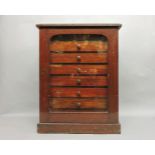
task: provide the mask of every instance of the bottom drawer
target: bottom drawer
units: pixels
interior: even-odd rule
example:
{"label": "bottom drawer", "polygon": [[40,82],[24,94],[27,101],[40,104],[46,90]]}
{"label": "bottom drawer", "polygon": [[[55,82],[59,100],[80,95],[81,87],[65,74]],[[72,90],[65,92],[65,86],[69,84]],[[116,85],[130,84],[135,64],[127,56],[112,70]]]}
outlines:
{"label": "bottom drawer", "polygon": [[49,105],[51,109],[56,110],[75,110],[79,109],[84,110],[89,110],[102,109],[106,109],[107,107],[107,99],[101,98],[103,99],[93,99],[87,98],[89,99],[84,98],[86,99],[78,98],[55,98],[54,100],[54,98],[49,100]]}

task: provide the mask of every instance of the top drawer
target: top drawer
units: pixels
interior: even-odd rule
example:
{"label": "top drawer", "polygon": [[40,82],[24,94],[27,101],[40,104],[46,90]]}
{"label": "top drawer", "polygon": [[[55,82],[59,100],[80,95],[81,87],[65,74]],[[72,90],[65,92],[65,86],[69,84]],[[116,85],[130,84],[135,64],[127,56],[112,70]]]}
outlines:
{"label": "top drawer", "polygon": [[81,52],[79,51],[83,52],[96,51],[100,52],[107,51],[108,49],[108,42],[106,37],[102,35],[94,34],[64,34],[62,35],[58,35],[54,36],[51,38],[51,42],[49,43],[49,47],[50,51],[58,52],[62,52],[66,51],[69,52],[74,52],[76,51]]}
{"label": "top drawer", "polygon": [[75,41],[77,42],[73,41],[56,41],[51,44],[50,45],[50,51],[106,51],[107,49],[107,43],[100,41]]}

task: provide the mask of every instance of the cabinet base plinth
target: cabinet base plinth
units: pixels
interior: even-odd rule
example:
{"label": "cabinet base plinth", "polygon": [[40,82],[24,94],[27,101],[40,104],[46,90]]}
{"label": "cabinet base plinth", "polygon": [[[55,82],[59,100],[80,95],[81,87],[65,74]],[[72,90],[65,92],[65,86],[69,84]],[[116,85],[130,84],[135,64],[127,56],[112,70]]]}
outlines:
{"label": "cabinet base plinth", "polygon": [[120,134],[120,124],[86,124],[70,123],[39,123],[38,126],[38,133],[59,133],[80,134]]}

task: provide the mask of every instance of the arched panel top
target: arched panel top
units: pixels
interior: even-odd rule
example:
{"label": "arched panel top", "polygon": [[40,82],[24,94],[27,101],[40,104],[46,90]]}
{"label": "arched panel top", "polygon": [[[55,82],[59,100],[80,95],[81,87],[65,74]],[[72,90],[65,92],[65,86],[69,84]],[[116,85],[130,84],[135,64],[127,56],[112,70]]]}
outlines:
{"label": "arched panel top", "polygon": [[88,51],[94,51],[98,52],[107,51],[108,47],[108,40],[106,36],[97,34],[63,34],[61,35],[56,35],[50,38],[50,50],[53,51]]}
{"label": "arched panel top", "polygon": [[93,34],[64,34],[62,35],[56,35],[51,38],[51,41],[57,41],[55,40],[62,41],[73,41],[71,40],[84,41],[86,40],[91,41],[96,40],[107,41],[107,37],[103,35]]}

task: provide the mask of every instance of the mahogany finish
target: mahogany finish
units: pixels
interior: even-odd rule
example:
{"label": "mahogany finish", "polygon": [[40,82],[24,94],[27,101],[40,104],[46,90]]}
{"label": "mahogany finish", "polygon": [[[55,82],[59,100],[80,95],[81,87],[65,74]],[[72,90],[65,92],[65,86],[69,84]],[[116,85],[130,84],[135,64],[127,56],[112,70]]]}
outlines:
{"label": "mahogany finish", "polygon": [[83,65],[79,64],[75,65],[67,65],[59,64],[56,64],[48,66],[50,67],[50,69],[49,73],[52,74],[78,74],[76,75],[83,74],[107,74],[107,70],[108,66],[106,65]]}
{"label": "mahogany finish", "polygon": [[50,86],[106,86],[108,85],[108,81],[106,76],[55,76],[51,77],[49,82]]}
{"label": "mahogany finish", "polygon": [[107,107],[107,100],[103,98],[93,99],[87,98],[83,99],[79,98],[54,98],[49,101],[50,108],[51,107],[53,109],[58,109],[56,110],[60,109],[67,110],[69,109],[76,110],[77,108],[81,110],[84,109],[82,110],[87,110],[102,109],[106,109]]}
{"label": "mahogany finish", "polygon": [[96,53],[98,54],[94,53],[69,53],[70,54],[66,53],[67,54],[52,53],[50,56],[50,62],[53,63],[106,63],[108,62],[107,57],[107,53]]}
{"label": "mahogany finish", "polygon": [[73,41],[62,41],[60,42],[54,42],[54,43],[49,46],[51,47],[49,47],[51,51],[72,51],[70,52],[75,51],[85,51],[83,52],[88,51],[106,51],[107,49],[107,43],[102,42],[102,41],[86,42],[86,44],[83,40],[82,42],[80,41],[75,42]]}
{"label": "mahogany finish", "polygon": [[118,31],[121,26],[120,24],[67,24],[58,25],[56,24],[41,24],[36,26],[38,27],[40,32],[40,121],[38,125],[38,133],[103,133],[105,134],[120,133],[120,126],[118,116]]}
{"label": "mahogany finish", "polygon": [[52,87],[54,88],[50,88],[50,95],[53,97],[107,97],[107,88],[62,88]]}

